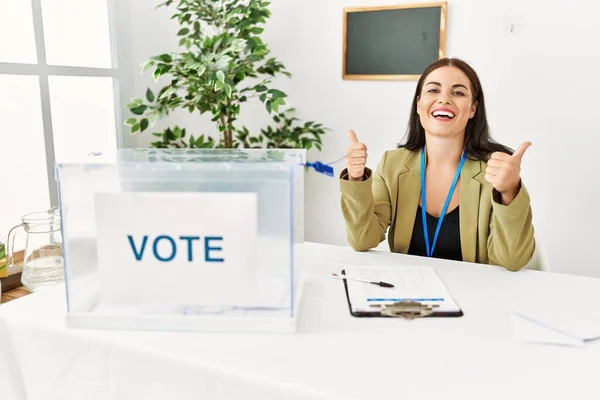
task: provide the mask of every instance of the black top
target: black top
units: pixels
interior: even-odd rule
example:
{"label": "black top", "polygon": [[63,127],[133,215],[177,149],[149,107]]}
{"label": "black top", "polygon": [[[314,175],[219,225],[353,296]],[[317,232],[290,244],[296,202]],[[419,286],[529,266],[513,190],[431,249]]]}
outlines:
{"label": "black top", "polygon": [[[463,261],[460,237],[459,208],[458,206],[454,209],[445,215],[433,254],[433,258],[441,258],[451,260]],[[418,208],[409,249],[408,254],[420,256],[427,256],[421,212],[421,207],[419,204]],[[433,243],[433,239],[438,222],[438,218],[433,217],[427,213],[426,218],[430,245]]]}

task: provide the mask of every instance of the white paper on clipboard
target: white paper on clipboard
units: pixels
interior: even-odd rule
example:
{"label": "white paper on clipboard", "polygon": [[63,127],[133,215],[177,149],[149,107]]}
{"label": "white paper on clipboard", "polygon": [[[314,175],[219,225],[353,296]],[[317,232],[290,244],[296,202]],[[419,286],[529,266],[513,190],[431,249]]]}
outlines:
{"label": "white paper on clipboard", "polygon": [[460,308],[453,298],[445,285],[433,268],[426,266],[365,267],[355,266],[349,266],[344,269],[346,275],[368,279],[374,281],[381,281],[393,284],[394,288],[387,288],[372,284],[347,279],[349,301],[354,312],[373,312],[378,310],[370,305],[378,304],[390,304],[402,301],[413,301],[429,305],[436,305],[435,312],[461,312]]}

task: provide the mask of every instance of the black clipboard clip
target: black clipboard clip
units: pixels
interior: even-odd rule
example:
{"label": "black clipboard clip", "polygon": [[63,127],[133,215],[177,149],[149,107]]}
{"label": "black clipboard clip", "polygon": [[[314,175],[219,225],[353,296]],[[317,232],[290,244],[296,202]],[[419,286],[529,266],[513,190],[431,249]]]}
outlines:
{"label": "black clipboard clip", "polygon": [[374,304],[369,307],[378,308],[382,316],[391,317],[397,317],[411,320],[416,318],[420,318],[430,316],[434,313],[434,308],[440,307],[437,305],[430,305],[412,301],[406,301],[402,302],[398,302],[390,304]]}

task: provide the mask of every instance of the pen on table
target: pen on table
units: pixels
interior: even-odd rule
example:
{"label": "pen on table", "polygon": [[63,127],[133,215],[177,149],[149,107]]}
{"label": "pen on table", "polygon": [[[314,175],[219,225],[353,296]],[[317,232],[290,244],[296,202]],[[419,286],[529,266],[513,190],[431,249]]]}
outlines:
{"label": "pen on table", "polygon": [[386,282],[380,281],[372,281],[368,279],[364,278],[348,276],[342,274],[332,273],[333,276],[340,279],[347,279],[354,280],[377,285],[383,287],[393,288],[394,286],[395,285]]}

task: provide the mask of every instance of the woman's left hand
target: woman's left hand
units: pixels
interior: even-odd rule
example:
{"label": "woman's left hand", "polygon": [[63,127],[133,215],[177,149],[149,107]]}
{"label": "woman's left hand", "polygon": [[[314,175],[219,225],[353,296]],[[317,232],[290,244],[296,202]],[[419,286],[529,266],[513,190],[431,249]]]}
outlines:
{"label": "woman's left hand", "polygon": [[520,145],[518,149],[511,155],[501,152],[494,152],[488,162],[485,177],[502,196],[502,203],[506,205],[510,204],[517,195],[520,189],[521,180],[520,173],[521,160],[525,152],[533,143],[527,142]]}

